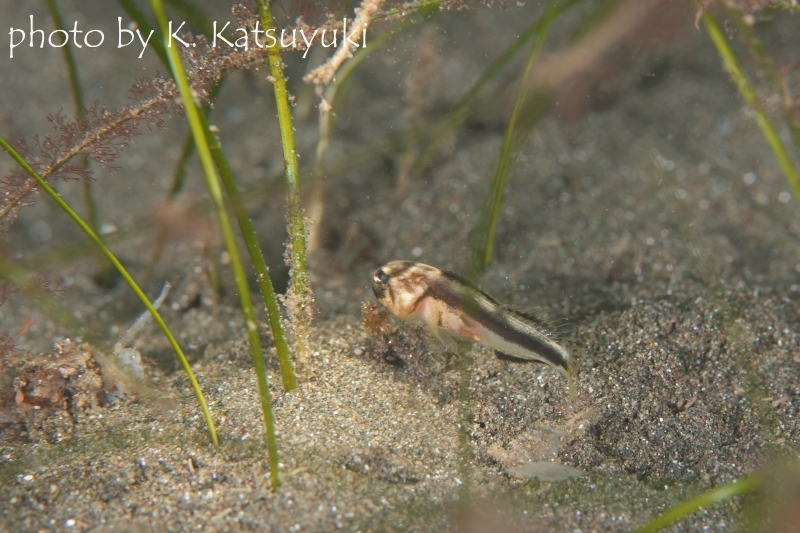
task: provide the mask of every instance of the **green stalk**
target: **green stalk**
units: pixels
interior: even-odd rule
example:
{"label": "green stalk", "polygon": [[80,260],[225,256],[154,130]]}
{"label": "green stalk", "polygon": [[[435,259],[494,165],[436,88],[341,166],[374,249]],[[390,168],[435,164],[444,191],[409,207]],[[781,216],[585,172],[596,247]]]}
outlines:
{"label": "green stalk", "polygon": [[487,209],[479,220],[476,226],[476,234],[477,238],[471,250],[472,262],[470,269],[475,277],[479,276],[491,262],[500,209],[506,185],[511,168],[512,152],[519,143],[517,132],[517,125],[526,102],[529,84],[527,82],[533,65],[541,50],[549,28],[557,13],[557,0],[551,0],[542,21],[542,25],[532,48],[521,78],[515,104],[505,136],[496,170],[493,177]]}
{"label": "green stalk", "polygon": [[[332,83],[327,88],[325,92],[325,99],[330,102],[333,110],[339,109],[348,90],[357,67],[372,53],[380,49],[400,32],[410,27],[412,23],[407,23],[391,32],[385,32],[370,40],[368,48],[361,48],[354,53],[352,57],[343,63]],[[320,131],[314,167],[315,180],[322,173],[321,162],[329,144],[330,134],[334,127],[336,115],[332,112],[327,112],[324,120],[320,120]]]}
{"label": "green stalk", "polygon": [[145,294],[119,260],[92,229],[71,207],[28,163],[4,138],[0,135],[0,147],[4,148],[15,160],[37,183],[39,187],[54,200],[86,234],[105,255],[151,314],[161,329],[178,358],[190,382],[202,410],[212,444],[218,445],[218,438],[214,424],[206,402],[198,383],[184,354],[179,344],[160,315]]}
{"label": "green stalk", "polygon": [[469,508],[472,502],[474,484],[472,463],[474,455],[472,441],[474,418],[472,406],[472,396],[469,391],[473,374],[474,361],[470,344],[462,341],[457,343],[456,348],[457,365],[459,374],[457,419],[458,423],[458,470],[462,483],[459,487],[459,504],[464,508]]}
{"label": "green stalk", "polygon": [[[177,164],[173,173],[172,185],[167,193],[167,201],[171,203],[184,187],[186,166],[194,151],[195,146],[192,132],[190,130],[187,135]],[[147,35],[149,35],[150,27],[143,13],[128,0],[118,0]],[[156,237],[152,255],[149,261],[149,268],[153,267],[161,256],[166,242],[166,230],[160,228]],[[167,69],[171,69],[164,44],[159,40],[155,40],[154,49],[164,65]],[[221,286],[216,275],[216,262],[212,260],[209,278],[217,295],[221,294]],[[224,80],[224,75],[212,88],[209,92],[209,102],[213,101],[221,90]],[[203,117],[211,108],[210,103],[203,107]]]}
{"label": "green stalk", "polygon": [[[167,195],[167,200],[172,201],[183,188],[185,175],[186,166],[190,158],[194,151],[194,140],[191,130],[187,135],[177,164],[173,173],[172,185]],[[224,81],[224,75],[212,88],[209,92],[209,102],[214,101],[221,89]],[[207,116],[211,108],[210,103],[203,107],[203,116]],[[170,64],[166,63],[167,69]]]}
{"label": "green stalk", "polygon": [[569,40],[572,43],[577,43],[587,38],[606,24],[608,20],[627,0],[606,0],[601,2],[597,2],[591,9],[591,13],[588,14],[580,20],[577,26],[571,33]]}
{"label": "green stalk", "polygon": [[[116,0],[120,5],[136,24],[139,30],[145,37],[149,35],[153,29],[146,16],[138,7],[133,0]],[[169,68],[169,61],[167,57],[166,47],[162,41],[157,39],[149,41],[149,44],[152,44],[152,48],[163,64]]]}
{"label": "green stalk", "polygon": [[775,92],[781,96],[782,105],[787,123],[792,133],[792,139],[796,150],[800,153],[800,125],[793,120],[791,114],[793,99],[789,91],[788,85],[781,79],[775,66],[761,42],[757,37],[753,28],[744,21],[743,13],[728,6],[727,11],[734,20],[742,40],[748,47],[752,56],[761,67]]}
{"label": "green stalk", "polygon": [[339,109],[348,89],[356,68],[372,53],[378,51],[390,41],[419,22],[424,21],[436,13],[436,3],[425,6],[414,6],[414,10],[419,9],[420,11],[415,18],[410,17],[404,18],[398,26],[391,31],[384,32],[370,39],[368,48],[364,47],[357,50],[350,59],[343,63],[336,75],[335,79],[326,92],[326,99],[330,102],[333,109]]}
{"label": "green stalk", "polygon": [[755,114],[757,123],[777,160],[797,200],[800,204],[800,179],[775,129],[757,99],[755,92],[741,70],[734,54],[728,43],[727,38],[712,15],[707,12],[703,12],[702,21],[723,62],[724,67],[730,74],[745,102]]}
{"label": "green stalk", "polygon": [[[390,32],[385,32],[370,40],[370,46],[366,48],[361,48],[354,53],[352,58],[343,63],[331,85],[326,89],[325,98],[330,103],[333,110],[339,109],[346,95],[357,67],[372,53],[379,50],[391,40],[414,25],[416,21],[408,18],[403,20],[399,27]],[[329,145],[330,134],[334,128],[336,115],[328,111],[320,120],[320,131],[314,167],[314,180],[321,178],[322,172],[322,160]],[[423,17],[430,13],[424,12],[419,15]]]}
{"label": "green stalk", "polygon": [[[205,175],[209,192],[230,258],[234,277],[238,291],[255,367],[261,400],[266,434],[267,449],[270,463],[270,472],[273,490],[280,486],[278,468],[278,454],[271,400],[260,336],[243,265],[240,257],[232,227],[224,202],[222,191],[209,146],[206,140],[199,108],[194,99],[186,74],[176,47],[166,47],[174,78],[179,90]],[[168,34],[168,24],[163,5],[161,0],[151,0],[151,4],[164,40]]]}
{"label": "green stalk", "polygon": [[[306,253],[306,234],[302,200],[299,179],[299,170],[286,79],[279,45],[276,41],[272,47],[268,47],[270,69],[273,80],[276,104],[280,128],[288,189],[288,228],[291,242],[290,255],[293,297],[290,301],[289,309],[294,329],[295,349],[300,368],[306,365],[310,354],[310,348],[308,338],[312,313],[313,295],[307,270]],[[275,26],[269,0],[259,0],[259,8],[261,24],[266,32],[275,31]]]}
{"label": "green stalk", "polygon": [[248,215],[234,178],[233,173],[223,152],[218,137],[211,132],[205,115],[200,113],[207,141],[215,163],[219,171],[229,199],[238,223],[250,257],[268,314],[271,329],[280,365],[284,390],[288,392],[296,388],[296,380],[293,369],[291,357],[282,324],[280,310],[277,298],[261,248],[255,231]]}
{"label": "green stalk", "polygon": [[[85,107],[83,99],[83,93],[74,57],[71,46],[63,46],[62,50],[67,67],[75,111],[75,115],[82,127],[85,123]],[[93,196],[91,180],[83,179],[81,183],[87,213],[88,224],[95,232],[99,232],[99,219],[97,205]],[[55,0],[45,0],[56,30],[65,30],[63,20],[57,7]],[[109,285],[113,282],[111,266],[103,261],[101,255],[99,267],[100,271],[94,279],[103,281],[102,285]],[[88,170],[91,162],[85,154],[81,154],[81,165]]]}
{"label": "green stalk", "polygon": [[[466,118],[470,106],[483,88],[510,60],[529,40],[547,30],[549,23],[546,15],[535,22],[529,27],[493,61],[471,88],[462,97],[444,121],[437,127],[434,135],[427,148],[415,166],[412,175],[419,175],[428,167],[439,148],[449,134]],[[584,0],[569,0],[557,8],[553,18],[557,17],[576,6]]]}
{"label": "green stalk", "polygon": [[[67,67],[75,110],[76,116],[82,124],[85,122],[85,117],[82,88],[80,84],[75,61],[71,46],[63,46],[62,50]],[[86,202],[88,223],[93,230],[98,231],[98,222],[97,209],[93,197],[91,187],[91,182],[87,180],[82,180],[84,196]],[[47,7],[53,21],[56,30],[66,31],[60,13],[54,0],[46,0]],[[81,157],[82,166],[88,169],[89,165],[88,159],[83,153]]]}
{"label": "green stalk", "polygon": [[[168,190],[166,200],[171,203],[182,190],[185,182],[186,170],[186,166],[194,151],[195,147],[193,135],[192,131],[189,131],[186,136],[178,162],[173,172],[172,184]],[[167,229],[162,227],[156,236],[152,254],[149,261],[149,268],[152,268],[158,261],[162,255],[167,238]],[[209,102],[213,101],[220,91],[224,78],[222,78],[209,92]],[[217,295],[221,294],[221,286],[215,282],[215,277],[211,271],[209,277]],[[202,116],[205,117],[211,108],[210,103],[203,107]],[[168,61],[165,65],[167,69],[171,69]],[[163,46],[162,42],[157,40],[156,42]],[[210,264],[215,265],[215,261],[212,260]],[[216,266],[212,266],[212,270],[216,270]]]}
{"label": "green stalk", "polygon": [[646,524],[636,529],[633,533],[653,533],[673,524],[687,517],[702,508],[706,508],[753,490],[763,483],[766,478],[765,474],[756,474],[710,490],[690,500],[682,502],[666,511]]}
{"label": "green stalk", "polygon": [[398,16],[405,17],[412,11],[431,8],[436,8],[446,0],[421,0],[416,2],[405,4],[401,7],[388,10],[383,13],[379,13],[373,16],[373,20],[378,20]]}
{"label": "green stalk", "polygon": [[[173,180],[167,198],[171,200],[182,190],[185,176],[185,168],[194,150],[194,140],[190,131],[186,138],[177,164],[173,174]],[[116,0],[133,20],[144,35],[149,35],[152,27],[144,14],[132,0]],[[212,27],[208,22],[208,18],[205,14],[194,11],[191,4],[184,3],[166,2],[189,18],[190,13],[196,16],[196,20],[192,20],[193,25],[200,28],[207,33],[211,31]],[[153,42],[153,49],[165,67],[170,68],[169,61],[164,43],[158,39]],[[219,92],[224,81],[224,77],[209,91],[209,99],[213,100]],[[203,110],[207,113],[211,106],[206,105]]]}
{"label": "green stalk", "polygon": [[[94,243],[86,242],[66,245],[60,248],[53,247],[49,250],[19,261],[20,265],[29,270],[37,270],[49,265],[64,263],[76,258],[82,258],[94,247]],[[109,245],[127,241],[154,233],[159,229],[150,216],[134,220],[131,224],[117,231],[106,236],[104,240]],[[275,179],[282,177],[282,172],[280,176],[271,178],[272,187],[261,186],[245,189],[239,193],[250,201],[262,200],[270,195],[283,193],[283,182],[275,182]],[[202,198],[188,205],[188,213],[207,213],[212,203],[206,198]]]}
{"label": "green stalk", "polygon": [[[319,247],[319,235],[324,214],[323,204],[327,189],[323,161],[329,147],[331,135],[335,127],[335,113],[331,111],[320,112],[319,119],[319,132],[312,174],[312,189],[309,201],[309,213],[315,224],[310,230],[307,246],[310,254]],[[325,99],[330,103],[333,110],[340,109],[351,83],[355,70],[369,54],[381,48],[402,31],[415,23],[409,18],[404,20],[400,27],[391,32],[385,32],[372,39],[368,48],[361,48],[354,53],[353,57],[343,63],[334,80],[325,90]]]}
{"label": "green stalk", "polygon": [[[165,0],[166,4],[186,18],[188,24],[192,25],[196,29],[206,35],[213,34],[213,22],[206,12],[192,2],[185,0]],[[173,23],[178,25],[181,23],[176,21]],[[223,24],[217,26],[220,30]]]}
{"label": "green stalk", "polygon": [[182,191],[184,184],[185,172],[187,163],[194,152],[195,147],[192,132],[189,132],[185,139],[178,161],[173,174],[172,184],[167,194],[167,200],[171,201]]}

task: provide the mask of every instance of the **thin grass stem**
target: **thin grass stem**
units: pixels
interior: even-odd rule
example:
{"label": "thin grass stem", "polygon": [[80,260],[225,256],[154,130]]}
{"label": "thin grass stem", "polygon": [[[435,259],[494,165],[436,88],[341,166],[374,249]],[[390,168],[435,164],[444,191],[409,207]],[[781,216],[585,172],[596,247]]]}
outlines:
{"label": "thin grass stem", "polygon": [[542,19],[542,24],[532,48],[521,77],[514,108],[506,132],[497,165],[490,188],[489,200],[487,206],[476,227],[476,239],[472,245],[470,272],[474,278],[478,277],[491,262],[493,255],[494,243],[502,201],[512,162],[512,153],[519,143],[517,125],[527,100],[528,86],[528,80],[532,67],[542,48],[550,26],[557,13],[557,0],[551,0]]}
{"label": "thin grass stem", "polygon": [[473,477],[473,465],[474,452],[472,442],[474,419],[472,404],[471,384],[473,375],[474,357],[471,352],[471,344],[459,341],[456,345],[456,352],[458,372],[458,406],[457,410],[458,436],[458,470],[461,483],[458,489],[459,504],[467,509],[472,503],[474,484]]}
{"label": "thin grass stem", "polygon": [[166,4],[175,11],[179,13],[186,18],[187,22],[205,35],[209,35],[213,34],[213,23],[212,19],[206,12],[193,2],[186,0],[165,0]]}
{"label": "thin grass stem", "polygon": [[[98,142],[104,135],[158,104],[159,98],[152,98],[120,115],[117,119],[101,128],[87,133],[82,140],[73,146],[66,152],[61,154],[40,176],[46,179],[84,150]],[[28,182],[18,190],[10,200],[0,210],[0,219],[8,216],[21,201],[36,188],[36,180]]]}
{"label": "thin grass stem", "polygon": [[[186,175],[186,168],[195,148],[193,134],[190,130],[186,136],[182,150],[173,173],[172,184],[167,193],[167,201],[172,202],[183,189]],[[150,268],[154,266],[160,258],[167,238],[166,229],[159,229],[149,264]],[[224,74],[209,92],[209,103],[204,106],[202,115],[204,118],[211,109],[211,104],[220,92],[224,81]],[[212,260],[209,272],[209,277],[216,293],[221,295],[221,285],[218,281],[216,262]],[[171,68],[167,59],[163,43],[159,40],[155,40],[159,47],[155,49],[164,51],[163,62],[167,69]],[[139,14],[139,18],[144,18],[143,14]]]}
{"label": "thin grass stem", "polygon": [[[177,163],[173,172],[172,184],[167,193],[166,199],[168,203],[173,202],[178,195],[183,189],[185,182],[186,172],[186,168],[195,148],[194,139],[191,129],[187,134]],[[149,262],[149,267],[152,268],[160,259],[164,249],[167,239],[167,228],[159,228],[158,234],[156,235],[152,253]],[[209,103],[203,107],[202,117],[206,117],[211,108],[210,102],[213,102],[221,89],[224,77],[219,80],[209,92]],[[214,287],[217,294],[220,294],[221,285],[215,283]],[[170,69],[170,65],[167,63],[165,68]],[[214,280],[213,274],[209,279]],[[216,270],[215,266],[210,270]],[[214,260],[211,265],[215,265]]]}
{"label": "thin grass stem", "polygon": [[[216,171],[212,155],[206,139],[200,114],[201,110],[195,101],[177,47],[167,47],[167,52],[175,81],[178,87],[204,172],[208,188],[231,262],[232,269],[239,296],[255,367],[261,400],[266,436],[266,442],[270,465],[270,473],[273,489],[279,487],[278,453],[271,399],[262,347],[256,318],[243,265],[240,256],[231,223],[225,205],[219,178]],[[151,0],[151,5],[163,38],[169,35],[166,14],[161,0]]]}
{"label": "thin grass stem", "polygon": [[[517,39],[499,55],[465,94],[461,98],[441,124],[435,128],[435,132],[425,151],[415,165],[412,174],[418,176],[429,166],[441,145],[450,133],[463,122],[468,115],[470,107],[480,92],[516,54],[521,48],[545,29],[548,23],[545,15],[535,22],[519,35]],[[558,17],[585,0],[570,0],[558,7],[554,17]]]}
{"label": "thin grass stem", "polygon": [[[299,165],[296,151],[289,96],[279,44],[277,42],[268,48],[270,70],[272,76],[282,143],[288,193],[288,228],[290,237],[291,289],[292,293],[287,305],[294,329],[295,349],[299,371],[303,371],[307,364],[310,354],[309,337],[310,324],[313,313],[313,294],[308,276],[306,255],[307,251],[305,222],[300,187]],[[259,11],[261,24],[266,32],[276,31],[269,0],[259,0]]]}
{"label": "thin grass stem", "polygon": [[[85,108],[82,88],[71,46],[63,46],[62,50],[68,73],[76,117],[81,124],[85,124]],[[87,222],[95,232],[99,234],[99,218],[97,205],[92,190],[92,182],[88,179],[82,179],[81,183],[86,211]],[[53,21],[56,30],[65,31],[63,20],[55,0],[46,0],[47,7]],[[113,269],[100,255],[99,273],[95,280],[103,280],[104,284],[111,284]],[[90,166],[90,162],[86,154],[81,154],[81,165],[88,170]]]}
{"label": "thin grass stem", "polygon": [[727,6],[727,11],[734,20],[742,40],[748,48],[752,56],[760,66],[775,93],[780,95],[785,118],[792,134],[792,138],[796,151],[800,154],[800,124],[793,120],[791,114],[794,103],[788,84],[781,78],[775,65],[761,42],[756,35],[754,30],[744,19],[744,13]]}
{"label": "thin grass stem", "polygon": [[[150,35],[153,30],[153,28],[146,16],[138,7],[133,0],[116,0],[120,5],[136,24],[138,28],[143,35]],[[166,49],[162,41],[155,39],[150,41],[152,44],[153,50],[165,66],[169,68],[169,61],[167,55]]]}
{"label": "thin grass stem", "polygon": [[186,166],[195,149],[194,140],[191,132],[189,132],[186,137],[177,163],[173,172],[172,184],[167,194],[167,200],[172,201],[183,189],[186,170]]}
{"label": "thin grass stem", "polygon": [[400,32],[412,26],[417,21],[409,18],[402,22],[400,27],[391,32],[385,32],[370,41],[370,46],[361,48],[349,59],[343,64],[332,83],[325,89],[325,99],[331,103],[331,110],[325,111],[321,110],[318,123],[319,132],[312,174],[313,185],[309,202],[309,217],[316,222],[310,229],[307,244],[309,254],[320,248],[320,236],[324,211],[324,199],[327,189],[325,179],[325,168],[323,162],[329,146],[331,135],[335,127],[336,116],[333,110],[339,109],[342,104],[347,93],[357,67],[373,52],[380,49]]}
{"label": "thin grass stem", "polygon": [[[191,130],[187,135],[180,155],[173,174],[172,184],[167,195],[167,200],[172,201],[183,189],[186,171],[186,167],[195,147]],[[203,115],[207,116],[211,109],[210,102],[214,101],[220,92],[225,78],[223,77],[209,90],[209,103],[203,107]],[[169,68],[169,64],[165,65]]]}
{"label": "thin grass stem", "polygon": [[212,156],[218,169],[236,218],[253,266],[266,308],[280,366],[284,391],[288,392],[296,388],[296,378],[294,372],[290,353],[281,319],[280,309],[272,281],[255,230],[249,217],[229,164],[223,152],[218,137],[210,130],[206,116],[200,112],[200,116]]}
{"label": "thin grass stem", "polygon": [[737,480],[732,483],[721,486],[706,492],[696,497],[680,503],[666,511],[644,525],[636,529],[633,533],[653,533],[682,520],[702,508],[706,508],[751,491],[760,486],[766,478],[766,474],[756,474],[751,476]]}
{"label": "thin grass stem", "polygon": [[179,360],[190,382],[203,414],[212,444],[217,445],[218,439],[215,427],[208,406],[197,381],[181,347],[161,316],[142,290],[122,264],[96,233],[72,208],[31,166],[4,138],[0,135],[0,146],[8,152],[12,157],[36,182],[40,189],[53,199],[59,206],[86,234],[105,255],[151,314],[161,329]]}
{"label": "thin grass stem", "polygon": [[[172,200],[183,189],[186,165],[194,152],[194,143],[192,132],[188,132],[173,174],[172,184],[167,195],[167,200]],[[143,12],[130,0],[117,0],[126,12],[130,16],[145,35],[149,35],[152,27]],[[195,15],[196,19],[193,19],[193,25],[199,27],[204,31],[209,32],[212,28],[208,17],[202,13],[197,14],[192,11],[193,6],[185,2],[166,2],[174,8],[185,14],[187,10]],[[154,40],[153,48],[163,65],[169,69],[170,65],[164,45],[160,40]],[[224,79],[224,75],[209,92],[209,101],[213,101],[221,89]],[[211,105],[206,105],[203,110],[208,113]]]}
{"label": "thin grass stem", "polygon": [[[71,260],[84,257],[95,245],[90,242],[71,243],[59,248],[53,247],[44,252],[19,261],[20,265],[31,270],[37,270],[45,266],[65,263]],[[110,245],[141,237],[158,231],[158,225],[152,220],[152,216],[147,216],[133,221],[131,224],[105,236],[105,242]],[[276,178],[281,181],[273,182],[272,186],[262,186],[240,190],[240,195],[250,201],[262,200],[274,194],[281,194],[285,188],[282,180],[283,172]],[[188,213],[206,214],[211,206],[209,198],[200,198],[188,205]]]}
{"label": "thin grass stem", "polygon": [[434,2],[424,6],[420,6],[416,17],[405,17],[398,26],[391,31],[382,33],[369,40],[370,46],[361,48],[354,53],[352,57],[341,66],[333,82],[328,88],[326,98],[331,104],[334,109],[338,109],[346,94],[353,75],[358,66],[372,53],[379,50],[391,40],[410,28],[434,14],[438,3]]}
{"label": "thin grass stem", "polygon": [[447,0],[421,0],[416,2],[404,4],[402,7],[389,9],[382,13],[378,13],[372,17],[375,20],[385,19],[398,16],[402,17],[406,17],[409,13],[413,11],[440,7]]}
{"label": "thin grass stem", "polygon": [[[85,118],[83,94],[72,49],[69,45],[61,47],[67,68],[76,115],[80,122],[84,122]],[[92,229],[98,231],[98,223],[97,208],[92,195],[91,184],[88,180],[83,180],[83,189],[87,212],[87,220]],[[47,8],[53,20],[54,25],[57,30],[65,31],[63,20],[56,4],[55,0],[46,0]],[[89,165],[89,160],[84,154],[81,159],[82,165],[88,169]]]}
{"label": "thin grass stem", "polygon": [[779,164],[789,185],[793,191],[796,199],[800,204],[800,179],[794,166],[781,141],[777,132],[758,101],[755,92],[743,73],[724,33],[715,19],[709,12],[703,12],[701,19],[723,62],[725,68],[731,76],[745,102],[755,114],[756,121]]}

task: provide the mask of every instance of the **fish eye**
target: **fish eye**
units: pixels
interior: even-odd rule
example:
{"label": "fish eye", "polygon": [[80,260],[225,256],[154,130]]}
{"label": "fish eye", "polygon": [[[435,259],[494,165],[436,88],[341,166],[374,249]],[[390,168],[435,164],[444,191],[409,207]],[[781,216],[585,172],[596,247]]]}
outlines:
{"label": "fish eye", "polygon": [[384,270],[383,269],[379,269],[375,274],[375,276],[380,282],[384,283],[388,280],[388,276]]}

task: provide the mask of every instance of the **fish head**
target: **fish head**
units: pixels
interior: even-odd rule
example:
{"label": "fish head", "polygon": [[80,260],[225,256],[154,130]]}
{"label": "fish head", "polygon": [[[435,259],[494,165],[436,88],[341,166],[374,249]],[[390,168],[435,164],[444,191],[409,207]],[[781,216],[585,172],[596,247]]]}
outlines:
{"label": "fish head", "polygon": [[426,293],[428,285],[426,281],[429,276],[439,271],[433,267],[409,261],[393,261],[384,265],[373,273],[373,291],[377,299],[390,311],[397,316],[406,320],[412,317],[420,300]]}

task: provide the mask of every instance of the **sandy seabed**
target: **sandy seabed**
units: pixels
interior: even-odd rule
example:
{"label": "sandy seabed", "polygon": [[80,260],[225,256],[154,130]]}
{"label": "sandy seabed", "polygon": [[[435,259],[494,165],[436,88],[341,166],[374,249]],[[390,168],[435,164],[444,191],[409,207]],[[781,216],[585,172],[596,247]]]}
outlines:
{"label": "sandy seabed", "polygon": [[[570,403],[563,375],[542,366],[505,363],[476,346],[465,360],[446,353],[417,326],[393,323],[386,339],[376,339],[361,325],[360,312],[375,268],[392,259],[411,259],[458,271],[466,265],[468,233],[480,210],[504,134],[503,80],[517,79],[512,67],[422,177],[404,181],[402,148],[329,176],[317,248],[311,255],[312,279],[320,311],[312,333],[313,358],[298,390],[284,394],[268,326],[263,322],[279,443],[282,487],[272,492],[257,387],[232,283],[225,278],[222,298],[209,289],[207,257],[196,244],[202,231],[174,236],[156,266],[148,271],[155,233],[145,229],[114,247],[152,295],[171,281],[164,317],[185,345],[223,441],[210,447],[200,410],[162,335],[151,323],[131,344],[143,357],[141,381],[125,375],[86,345],[75,344],[29,301],[0,309],[3,327],[15,332],[31,315],[35,318],[17,353],[4,361],[0,421],[0,531],[230,531],[441,531],[627,532],[676,502],[796,456],[800,433],[800,212],[760,132],[720,67],[719,57],[690,14],[679,43],[642,49],[620,72],[591,86],[590,102],[576,107],[565,94],[521,148],[503,205],[495,259],[481,287],[501,301],[521,307],[540,307],[568,321],[565,343],[578,360],[577,398]],[[438,67],[429,74],[423,118],[408,117],[407,86],[428,33],[414,29],[365,62],[353,83],[330,146],[331,168],[362,156],[363,147],[412,121],[440,119],[488,64],[486,50],[501,50],[508,40],[484,29],[504,24],[518,32],[535,16],[536,6],[517,9],[442,14],[436,21]],[[267,131],[249,116],[272,117],[270,87],[257,71],[229,79],[212,117],[244,188],[269,180],[276,193],[253,198],[249,207],[277,278],[282,275],[283,206],[277,126]],[[165,132],[145,133],[123,156],[116,176],[98,175],[102,219],[122,229],[150,216],[167,191],[184,133],[182,122],[173,119]],[[1,108],[2,131],[27,136],[47,128],[42,111],[69,105],[65,86],[43,81],[63,78],[61,58],[54,51],[33,70],[26,61],[4,62],[0,68],[17,74],[0,80]],[[66,290],[64,303],[83,319],[91,318],[113,343],[142,310],[124,286],[106,290],[93,283],[94,259],[86,257],[45,270]],[[23,260],[80,238],[44,197],[12,226],[7,243]],[[673,531],[731,531],[749,527],[765,509],[780,518],[783,493],[777,487],[762,500],[736,500],[701,510]],[[123,105],[130,77],[158,67],[153,57],[135,65],[117,63],[112,50],[80,65],[89,94]],[[299,152],[311,158],[317,140],[314,94],[298,94],[297,121]],[[190,164],[186,197],[195,200],[203,193],[199,167]],[[4,9],[12,19],[42,8],[22,1]],[[792,23],[776,21],[773,39],[791,43]],[[67,183],[61,192],[79,203],[79,187]],[[97,7],[97,26],[117,20]],[[304,64],[288,61],[298,79]]]}

